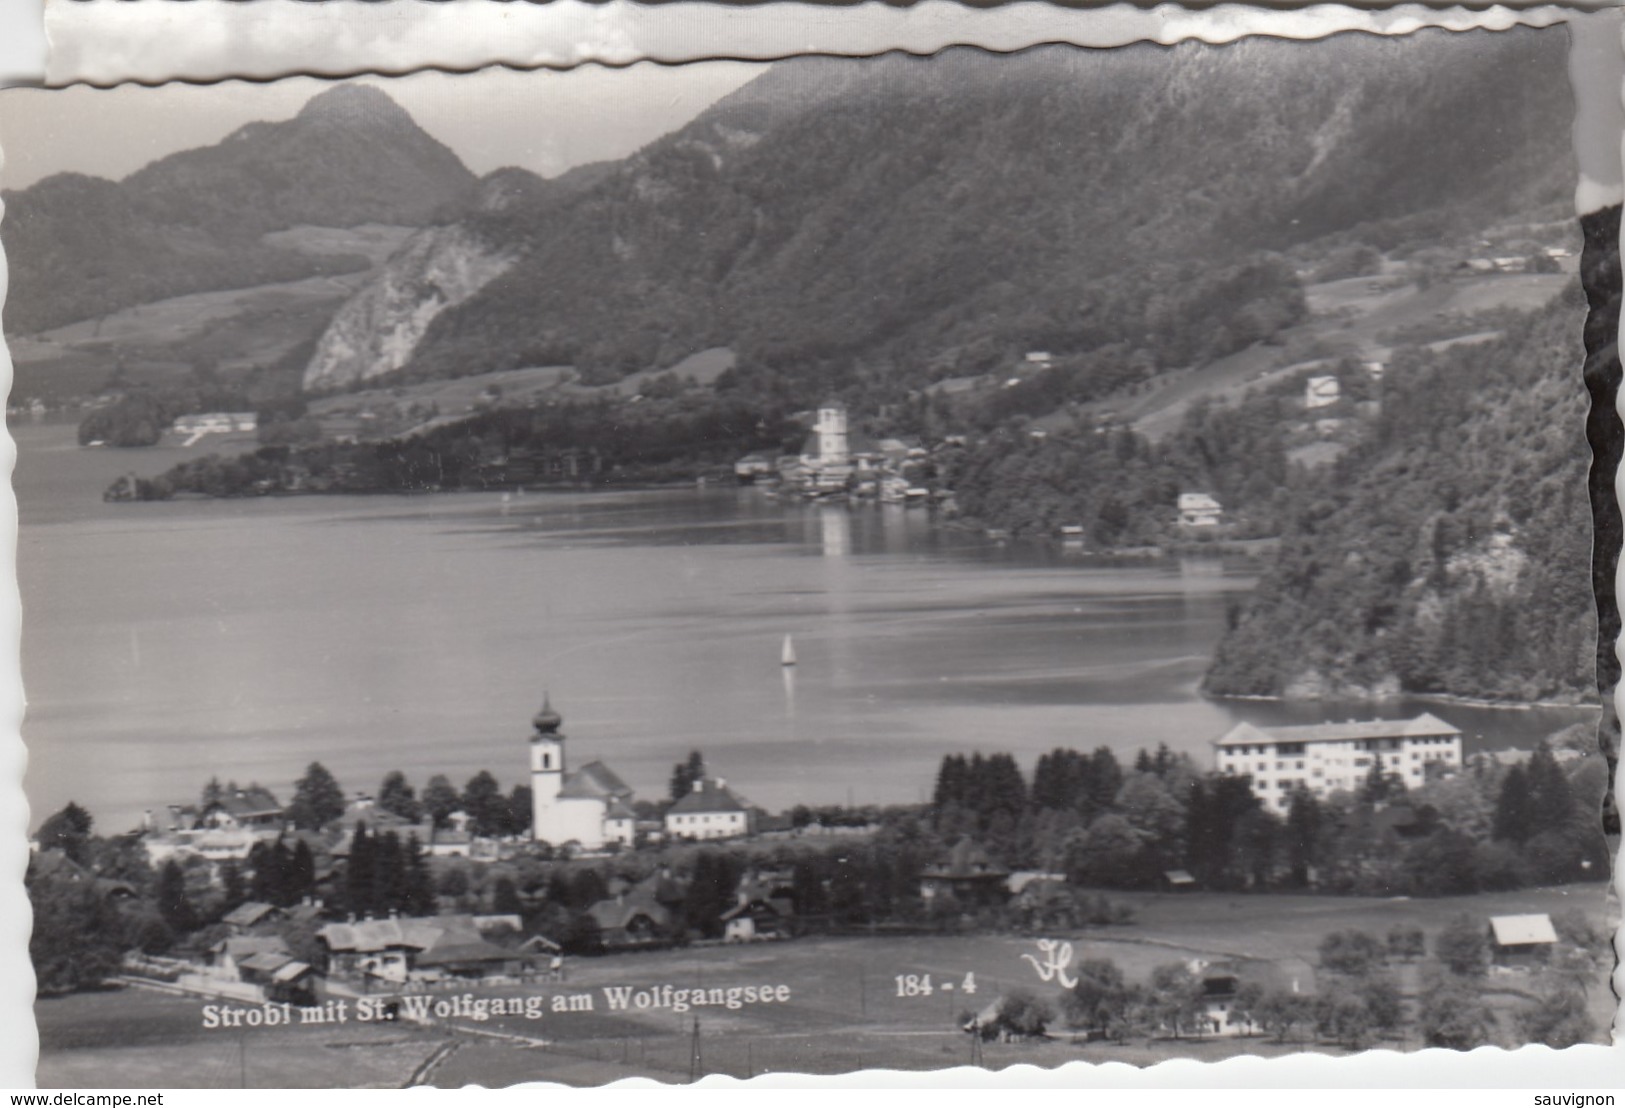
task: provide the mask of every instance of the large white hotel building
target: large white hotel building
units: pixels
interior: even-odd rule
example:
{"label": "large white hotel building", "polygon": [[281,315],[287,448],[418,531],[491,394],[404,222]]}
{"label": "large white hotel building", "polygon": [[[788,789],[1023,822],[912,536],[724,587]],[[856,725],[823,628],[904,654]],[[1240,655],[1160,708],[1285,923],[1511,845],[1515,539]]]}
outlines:
{"label": "large white hotel building", "polygon": [[1369,774],[1373,761],[1380,760],[1385,771],[1398,775],[1408,788],[1420,787],[1432,774],[1461,768],[1463,760],[1460,730],[1426,712],[1409,720],[1369,721],[1269,728],[1240,723],[1216,741],[1216,765],[1221,773],[1251,776],[1254,791],[1266,808],[1287,809],[1293,792],[1302,785],[1320,799],[1337,790],[1356,791]]}

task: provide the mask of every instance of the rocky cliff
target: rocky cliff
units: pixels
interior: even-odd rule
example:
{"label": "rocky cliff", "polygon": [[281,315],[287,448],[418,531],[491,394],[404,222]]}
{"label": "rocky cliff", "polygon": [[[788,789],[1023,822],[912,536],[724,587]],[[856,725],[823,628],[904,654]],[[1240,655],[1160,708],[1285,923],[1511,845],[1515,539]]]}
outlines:
{"label": "rocky cliff", "polygon": [[329,390],[396,371],[406,364],[433,320],[448,308],[463,303],[513,266],[516,255],[488,244],[483,238],[462,225],[428,228],[414,234],[388,262],[374,280],[343,306],[322,336],[302,382],[307,391]]}

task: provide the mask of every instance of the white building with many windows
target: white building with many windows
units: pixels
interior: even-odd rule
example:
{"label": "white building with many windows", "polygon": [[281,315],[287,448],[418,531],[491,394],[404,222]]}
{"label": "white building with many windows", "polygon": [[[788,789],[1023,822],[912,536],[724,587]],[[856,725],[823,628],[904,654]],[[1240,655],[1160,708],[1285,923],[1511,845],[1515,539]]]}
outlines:
{"label": "white building with many windows", "polygon": [[1216,741],[1216,767],[1221,773],[1251,776],[1254,790],[1266,807],[1284,811],[1300,784],[1320,799],[1337,790],[1357,791],[1379,759],[1385,771],[1397,775],[1409,789],[1421,786],[1432,774],[1459,769],[1463,762],[1460,730],[1426,712],[1412,719],[1368,721],[1271,728],[1240,723]]}

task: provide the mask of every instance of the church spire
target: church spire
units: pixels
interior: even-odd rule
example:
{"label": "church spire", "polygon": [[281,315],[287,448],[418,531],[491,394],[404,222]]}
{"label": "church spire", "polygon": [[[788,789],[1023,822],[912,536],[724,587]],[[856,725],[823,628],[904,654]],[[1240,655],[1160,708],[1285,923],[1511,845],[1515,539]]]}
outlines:
{"label": "church spire", "polygon": [[544,703],[542,707],[533,719],[533,725],[538,734],[551,735],[556,734],[562,724],[562,716],[551,707],[549,694],[544,693]]}

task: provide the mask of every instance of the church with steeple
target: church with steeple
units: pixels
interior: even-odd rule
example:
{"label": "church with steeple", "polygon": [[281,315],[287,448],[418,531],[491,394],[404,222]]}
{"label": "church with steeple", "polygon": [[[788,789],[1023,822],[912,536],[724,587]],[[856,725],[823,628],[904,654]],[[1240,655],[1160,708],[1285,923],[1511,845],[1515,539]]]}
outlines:
{"label": "church with steeple", "polygon": [[552,708],[549,699],[544,697],[544,704],[533,720],[533,733],[529,738],[533,808],[532,839],[558,848],[572,842],[587,850],[598,850],[613,842],[630,847],[634,839],[635,815],[631,806],[632,790],[602,762],[592,761],[573,771],[567,769],[565,736],[561,731],[563,717]]}

